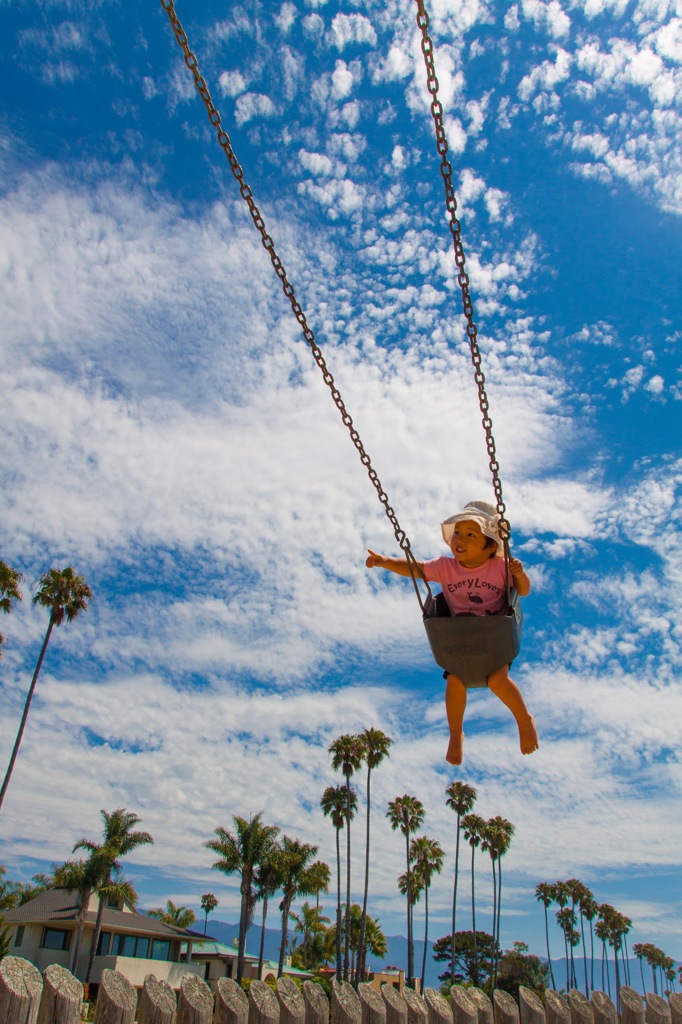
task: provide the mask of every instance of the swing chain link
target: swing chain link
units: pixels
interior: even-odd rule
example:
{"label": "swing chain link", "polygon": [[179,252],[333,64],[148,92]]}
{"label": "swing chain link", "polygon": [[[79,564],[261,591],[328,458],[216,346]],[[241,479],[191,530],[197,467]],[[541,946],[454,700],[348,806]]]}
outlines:
{"label": "swing chain link", "polygon": [[173,0],[159,0],[167,14],[177,41],[183,52],[186,65],[193,75],[195,86],[205,105],[210,123],[216,128],[218,141],[226,156],[233,175],[239,185],[241,195],[247,204],[254,224],[260,233],[263,246],[268,253],[273,267],[311,351],[354,445],[392,525],[397,543],[405,554],[409,565],[414,561],[408,537],[402,529],[359,435],[325,360],[285,271],[283,264],[275,249],[271,236],[267,233],[264,220],[253,198],[252,190],[244,179],[244,174],[232,147],[229,137],[221,125],[221,116],[212,101],[205,79],[200,75],[196,55],[189,49],[188,38],[177,16]]}
{"label": "swing chain link", "polygon": [[427,75],[427,87],[432,99],[430,108],[435,128],[437,151],[441,158],[440,170],[444,184],[450,231],[452,236],[455,260],[459,272],[457,280],[461,290],[463,311],[467,322],[466,331],[468,337],[484,430],[497,511],[500,517],[499,530],[507,552],[510,527],[506,514],[492,428],[493,424],[489,414],[489,402],[485,387],[485,376],[481,367],[481,357],[472,301],[469,290],[469,278],[465,268],[466,261],[461,239],[461,226],[457,214],[457,202],[452,181],[452,168],[447,155],[448,149],[443,120],[443,107],[438,97],[439,84],[436,74],[433,52],[434,48],[428,31],[429,19],[423,0],[416,0],[418,11],[416,20],[422,34],[421,46]]}

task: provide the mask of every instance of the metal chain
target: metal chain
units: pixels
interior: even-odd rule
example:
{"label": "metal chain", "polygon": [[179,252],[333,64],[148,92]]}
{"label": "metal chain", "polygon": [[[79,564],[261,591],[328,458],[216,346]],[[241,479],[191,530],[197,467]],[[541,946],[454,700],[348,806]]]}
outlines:
{"label": "metal chain", "polygon": [[243,171],[234,152],[228,135],[221,126],[221,116],[212,101],[204,78],[199,74],[197,58],[189,48],[188,39],[176,14],[173,0],[159,0],[167,14],[177,41],[183,51],[185,63],[193,76],[195,85],[205,105],[210,122],[217,129],[217,139],[227,158],[233,175],[239,185],[241,195],[247,204],[253,221],[261,236],[262,243],[270,257],[274,270],[281,282],[284,293],[289,300],[293,311],[331,395],[363,464],[392,525],[397,542],[405,554],[414,579],[413,558],[408,537],[401,528],[392,506],[359,436],[323,356],[287,276],[280,258],[277,254],[271,236],[267,233],[263,218],[253,198],[252,191],[244,179]]}
{"label": "metal chain", "polygon": [[474,377],[478,390],[479,402],[497,508],[500,519],[499,527],[506,549],[511,527],[505,515],[506,510],[503,498],[494,438],[492,432],[492,421],[489,414],[489,403],[485,388],[485,378],[482,368],[472,301],[469,292],[469,278],[464,266],[466,262],[461,240],[461,227],[457,214],[457,203],[452,182],[452,168],[447,156],[448,148],[443,121],[443,107],[438,98],[439,83],[436,75],[433,54],[433,44],[428,32],[429,18],[422,0],[416,0],[418,11],[416,20],[422,34],[421,46],[427,75],[427,88],[432,97],[431,112],[435,127],[437,151],[441,158],[440,169],[445,188],[446,205],[450,220],[449,225],[453,240],[455,261],[459,270],[458,281],[461,290],[463,310],[467,323],[466,328],[474,371]]}

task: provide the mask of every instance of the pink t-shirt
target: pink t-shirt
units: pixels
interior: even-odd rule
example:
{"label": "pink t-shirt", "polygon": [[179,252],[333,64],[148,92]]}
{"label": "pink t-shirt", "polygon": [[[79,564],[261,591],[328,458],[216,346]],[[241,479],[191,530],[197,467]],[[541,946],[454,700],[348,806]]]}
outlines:
{"label": "pink t-shirt", "polygon": [[477,568],[468,568],[461,566],[453,557],[443,556],[423,563],[426,579],[440,584],[450,611],[454,615],[466,612],[477,615],[498,614],[504,610],[506,598],[505,560],[500,557],[493,557]]}

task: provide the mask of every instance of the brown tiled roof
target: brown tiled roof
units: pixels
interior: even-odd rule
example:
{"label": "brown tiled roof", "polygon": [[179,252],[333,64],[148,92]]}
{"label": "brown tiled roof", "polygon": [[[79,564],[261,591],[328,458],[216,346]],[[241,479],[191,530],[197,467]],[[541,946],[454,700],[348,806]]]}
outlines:
{"label": "brown tiled roof", "polygon": [[[63,889],[49,889],[19,907],[6,911],[4,916],[6,924],[34,923],[67,925],[76,923],[79,909],[78,902],[75,894]],[[124,930],[128,932],[158,937],[188,939],[212,939],[198,932],[168,925],[154,918],[132,911],[126,912],[106,907],[103,914],[102,927],[106,930]],[[85,922],[95,927],[96,912],[90,910],[85,916]]]}

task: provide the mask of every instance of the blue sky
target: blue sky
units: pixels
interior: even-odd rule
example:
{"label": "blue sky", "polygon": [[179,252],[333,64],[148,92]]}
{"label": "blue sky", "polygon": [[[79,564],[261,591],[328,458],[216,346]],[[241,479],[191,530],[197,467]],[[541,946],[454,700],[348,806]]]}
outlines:
{"label": "blue sky", "polygon": [[[463,771],[447,767],[442,680],[430,657],[409,583],[364,570],[365,548],[396,554],[393,533],[334,408],[229,172],[161,6],[81,1],[0,3],[4,82],[0,129],[0,260],[3,300],[0,555],[33,580],[52,564],[76,566],[96,594],[88,614],[54,635],[5,807],[0,854],[12,877],[25,877],[68,856],[76,838],[99,835],[99,809],[124,806],[138,813],[157,842],[133,856],[128,869],[147,905],[166,897],[198,907],[202,891],[220,896],[220,917],[237,919],[236,887],[212,872],[203,841],[234,815],[255,813],[320,847],[320,856],[334,863],[333,833],[317,807],[322,790],[334,781],[325,748],[336,735],[375,726],[394,738],[392,754],[373,781],[376,818],[371,907],[389,933],[403,930],[403,907],[394,890],[404,848],[382,817],[387,801],[407,791],[424,802],[426,833],[452,849],[454,817],[444,806],[444,789],[456,777],[478,787],[478,813],[509,817],[517,832],[506,861],[504,945],[521,938],[542,953],[544,920],[532,893],[537,882],[576,876],[634,920],[631,941],[652,941],[682,959],[680,689],[680,267],[682,263],[682,19],[675,3],[441,0],[430,8],[436,63],[514,550],[531,574],[523,649],[513,671],[538,722],[541,748],[522,759],[512,719],[490,693],[470,697]],[[441,554],[439,522],[470,500],[492,494],[458,294],[413,5],[401,0],[195,5],[177,10],[278,251],[381,480],[419,558]],[[0,666],[1,756],[7,758],[46,621],[29,602],[2,624],[10,642]],[[451,866],[432,888],[433,937],[448,930]],[[480,907],[492,897],[483,870]]]}

